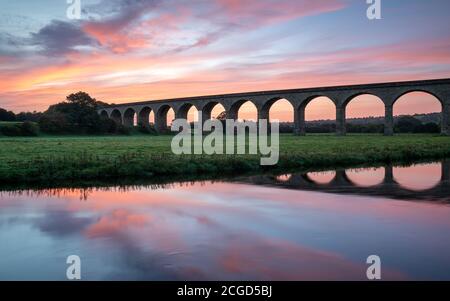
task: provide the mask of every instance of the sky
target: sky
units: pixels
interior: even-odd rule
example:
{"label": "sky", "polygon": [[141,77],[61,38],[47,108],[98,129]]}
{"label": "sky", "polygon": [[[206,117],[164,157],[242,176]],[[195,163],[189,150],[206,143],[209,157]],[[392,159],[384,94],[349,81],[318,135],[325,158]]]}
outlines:
{"label": "sky", "polygon": [[[51,104],[63,101],[71,92],[84,91],[99,100],[111,103],[164,99],[179,97],[268,90],[439,78],[450,78],[450,28],[448,24],[449,0],[381,0],[381,20],[368,20],[366,13],[368,6],[365,0],[150,0],[81,0],[81,19],[71,19],[67,17],[68,0],[13,1],[0,0],[0,107],[17,112],[22,111],[44,110]],[[395,114],[408,114],[440,111],[440,105],[433,97],[417,93],[405,96],[396,106]],[[383,115],[384,108],[379,100],[366,96],[362,96],[350,104],[347,115],[353,117]],[[334,118],[334,107],[325,99],[319,99],[308,106],[306,119],[323,119]],[[274,108],[275,119],[292,120],[292,111],[287,102],[280,101]],[[251,105],[247,105],[240,110],[244,116],[253,114]]]}

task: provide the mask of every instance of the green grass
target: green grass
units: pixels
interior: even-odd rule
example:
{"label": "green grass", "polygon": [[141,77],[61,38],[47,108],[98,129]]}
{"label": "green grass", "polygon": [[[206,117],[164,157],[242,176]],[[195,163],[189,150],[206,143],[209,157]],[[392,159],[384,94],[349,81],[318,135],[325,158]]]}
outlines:
{"label": "green grass", "polygon": [[10,121],[0,121],[0,126],[18,125],[22,124],[24,122]]}
{"label": "green grass", "polygon": [[410,162],[414,160],[431,160],[450,157],[450,137],[435,135],[401,135],[390,137],[375,135],[350,135],[343,137],[337,137],[333,135],[313,135],[302,137],[285,134],[280,136],[280,160],[276,167],[262,167],[259,163],[259,156],[251,155],[189,155],[179,156],[172,154],[170,147],[172,136],[153,136],[143,135],[121,136],[68,136],[60,137],[0,138],[0,184],[23,183],[53,183],[57,181],[92,181],[103,180],[108,181],[127,177],[155,179],[164,177],[229,175],[280,169],[297,168],[301,169],[359,165],[364,164],[377,164]]}

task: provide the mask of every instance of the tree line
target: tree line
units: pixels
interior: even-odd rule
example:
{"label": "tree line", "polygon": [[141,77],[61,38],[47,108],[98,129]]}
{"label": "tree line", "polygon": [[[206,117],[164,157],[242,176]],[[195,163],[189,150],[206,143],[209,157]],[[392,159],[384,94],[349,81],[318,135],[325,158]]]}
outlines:
{"label": "tree line", "polygon": [[99,134],[125,134],[130,131],[123,126],[118,124],[109,118],[103,117],[97,113],[97,109],[101,106],[107,106],[108,104],[97,100],[84,92],[80,92],[68,95],[65,101],[52,105],[44,112],[31,112],[15,114],[13,112],[0,109],[0,121],[8,121],[0,125],[0,134],[7,136],[36,136],[40,132],[48,134],[56,134],[60,135],[69,134],[84,134],[88,135]]}
{"label": "tree line", "polygon": [[[108,106],[108,104],[97,100],[93,98],[87,93],[81,91],[67,96],[66,100],[50,106],[45,112],[22,112],[17,114],[0,108],[0,129],[0,135],[11,136],[35,136],[42,132],[48,134],[62,135],[66,134],[79,135],[113,134],[130,134],[131,129],[119,124],[107,117],[102,116],[97,113],[97,108]],[[400,133],[440,133],[440,128],[439,124],[432,122],[423,122],[419,119],[412,116],[401,116],[395,118],[395,124],[394,131]],[[384,127],[382,123],[369,122],[365,123],[351,123],[350,121],[347,125],[347,132],[352,133],[383,133]],[[334,122],[326,121],[328,122],[306,122],[306,131],[309,133],[333,133],[336,129]],[[143,133],[153,134],[157,133],[152,125],[137,125],[137,130]],[[280,133],[292,133],[294,129],[293,123],[280,123]],[[224,111],[217,119],[225,119],[226,114]]]}

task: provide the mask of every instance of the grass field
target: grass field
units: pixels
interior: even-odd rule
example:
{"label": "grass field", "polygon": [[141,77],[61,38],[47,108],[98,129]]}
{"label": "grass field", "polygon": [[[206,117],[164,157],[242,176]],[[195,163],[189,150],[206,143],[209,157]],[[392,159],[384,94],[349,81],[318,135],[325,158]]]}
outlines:
{"label": "grass field", "polygon": [[216,175],[228,175],[277,169],[297,168],[301,169],[346,166],[365,164],[381,164],[395,162],[401,163],[416,160],[429,160],[450,157],[450,137],[435,135],[401,135],[390,137],[375,135],[350,135],[343,137],[337,137],[333,135],[313,135],[302,137],[285,134],[280,136],[280,160],[276,166],[268,167],[260,166],[259,156],[251,155],[189,155],[177,156],[172,153],[170,147],[172,136],[157,136],[135,135],[130,136],[42,137],[18,138],[0,138],[0,183],[30,183],[56,181],[76,181],[109,180],[127,177],[138,178],[154,178],[175,176]]}

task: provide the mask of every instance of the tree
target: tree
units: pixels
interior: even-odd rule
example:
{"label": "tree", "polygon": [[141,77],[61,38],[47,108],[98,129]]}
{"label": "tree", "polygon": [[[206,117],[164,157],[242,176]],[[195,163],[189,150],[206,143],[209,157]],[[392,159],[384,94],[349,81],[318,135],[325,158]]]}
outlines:
{"label": "tree", "polygon": [[227,115],[226,111],[224,111],[220,113],[216,118],[217,120],[221,120],[222,121],[226,120],[227,116]]}
{"label": "tree", "polygon": [[87,93],[79,91],[66,97],[66,101],[50,106],[39,122],[42,130],[51,133],[68,133],[89,134],[102,133],[111,129],[112,127],[110,121],[100,117],[96,110],[99,106],[99,102]]}
{"label": "tree", "polygon": [[15,115],[12,111],[8,111],[4,109],[0,108],[0,121],[14,121],[16,120],[16,116]]}
{"label": "tree", "polygon": [[25,121],[38,122],[41,117],[42,117],[42,113],[40,112],[32,111],[34,112],[21,112],[17,114],[16,115],[16,121]]}
{"label": "tree", "polygon": [[416,132],[416,128],[422,126],[422,122],[418,119],[411,116],[400,116],[396,122],[395,127],[395,131],[402,133],[412,133]]}

